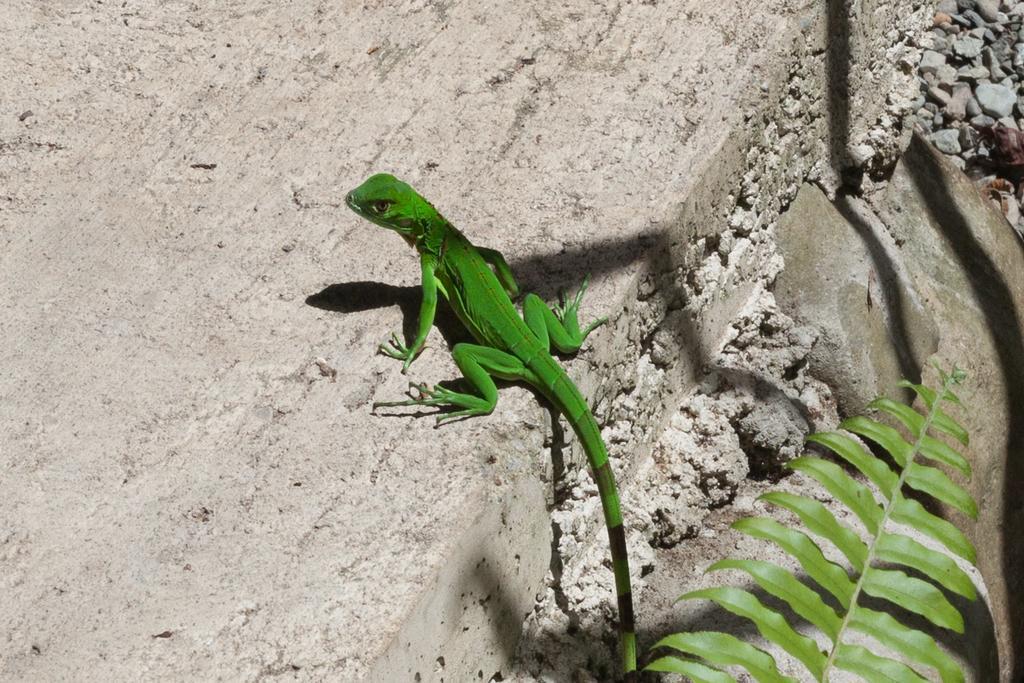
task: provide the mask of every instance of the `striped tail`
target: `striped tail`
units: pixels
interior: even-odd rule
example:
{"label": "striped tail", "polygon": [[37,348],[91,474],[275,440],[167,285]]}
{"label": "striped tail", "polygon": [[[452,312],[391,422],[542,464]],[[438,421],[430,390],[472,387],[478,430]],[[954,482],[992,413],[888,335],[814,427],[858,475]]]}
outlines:
{"label": "striped tail", "polygon": [[[544,369],[546,376],[556,377],[549,385],[541,389],[566,417],[573,430],[582,443],[598,488],[608,534],[617,596],[622,667],[627,682],[638,681],[636,671],[637,649],[628,557],[619,496],[605,446],[597,423],[583,397],[561,367],[551,358],[550,365]],[[557,369],[556,373],[551,373],[552,366]]]}

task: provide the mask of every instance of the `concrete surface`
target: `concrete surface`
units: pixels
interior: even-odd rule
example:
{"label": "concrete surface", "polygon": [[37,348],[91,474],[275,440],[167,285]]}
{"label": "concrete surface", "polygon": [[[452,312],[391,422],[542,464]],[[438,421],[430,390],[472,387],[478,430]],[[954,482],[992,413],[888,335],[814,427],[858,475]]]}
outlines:
{"label": "concrete surface", "polygon": [[807,358],[810,373],[831,387],[844,415],[862,414],[868,402],[878,396],[892,391],[899,379],[919,374],[923,361],[936,351],[938,340],[936,325],[906,271],[912,265],[904,263],[892,238],[857,198],[846,196],[837,199],[846,216],[815,186],[804,186],[779,223],[778,244],[786,266],[775,281],[773,291],[779,306],[799,323],[814,325],[818,336]]}
{"label": "concrete surface", "polygon": [[[635,470],[708,354],[688,346],[715,346],[776,265],[766,228],[808,175],[826,184],[891,157],[890,100],[923,19],[916,1],[862,3],[862,16],[778,0],[750,12],[748,3],[402,3],[281,4],[257,0],[208,7],[192,3],[46,4],[16,0],[0,9],[0,35],[8,57],[0,66],[0,287],[0,343],[5,358],[0,391],[0,568],[6,596],[0,614],[0,679],[61,680],[83,673],[108,680],[237,678],[485,680],[512,657],[519,621],[545,586],[554,529],[542,501],[552,502],[546,414],[526,390],[508,388],[495,415],[434,431],[429,421],[370,414],[369,403],[401,395],[407,380],[375,345],[415,316],[416,261],[401,242],[344,212],[339,198],[372,171],[389,170],[411,181],[478,242],[504,250],[526,287],[549,297],[591,271],[595,277],[584,315],[614,318],[570,368],[609,425],[623,475]],[[410,376],[431,382],[455,376],[445,345],[459,333],[443,321]],[[655,381],[636,381],[639,358],[653,364]],[[825,40],[843,26],[855,29],[852,41]]]}
{"label": "concrete surface", "polygon": [[[991,593],[989,604],[999,644],[998,671],[999,681],[1018,681],[1024,673],[1024,545],[1024,510],[1019,485],[1024,479],[1024,281],[1024,246],[999,209],[977,193],[971,181],[919,135],[915,135],[887,188],[877,201],[878,214],[900,246],[915,284],[937,324],[940,339],[934,358],[946,364],[956,363],[968,373],[968,380],[958,394],[966,405],[963,422],[970,425],[973,477],[969,487],[980,508],[977,523],[952,517],[965,526],[978,549],[978,565]],[[982,650],[986,633],[971,633],[979,640],[971,646]],[[995,673],[984,680],[996,680]]]}

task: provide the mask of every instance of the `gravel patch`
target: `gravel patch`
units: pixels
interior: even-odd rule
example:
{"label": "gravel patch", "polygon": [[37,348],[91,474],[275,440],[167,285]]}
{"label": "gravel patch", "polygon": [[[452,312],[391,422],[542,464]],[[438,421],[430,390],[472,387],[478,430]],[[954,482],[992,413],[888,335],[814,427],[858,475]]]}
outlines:
{"label": "gravel patch", "polygon": [[915,105],[917,125],[923,128],[934,145],[974,179],[980,190],[992,199],[1018,233],[1024,236],[1024,219],[1021,211],[1024,189],[1024,101],[1020,87],[1024,72],[1024,3],[1001,0],[939,0],[918,68],[920,95]]}

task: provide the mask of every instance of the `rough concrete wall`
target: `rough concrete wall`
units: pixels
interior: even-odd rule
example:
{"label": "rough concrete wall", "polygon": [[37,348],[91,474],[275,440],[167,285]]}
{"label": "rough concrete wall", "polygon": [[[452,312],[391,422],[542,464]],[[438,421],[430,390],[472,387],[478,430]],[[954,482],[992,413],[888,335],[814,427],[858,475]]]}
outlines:
{"label": "rough concrete wall", "polygon": [[[531,3],[281,4],[256,0],[212,8],[186,3],[40,5],[25,0],[0,9],[8,58],[0,68],[0,89],[17,100],[0,122],[2,320],[0,346],[10,350],[0,391],[2,465],[3,570],[14,598],[4,612],[0,673],[15,678],[56,678],[85,667],[109,678],[295,675],[355,678],[376,671],[458,675],[482,651],[479,667],[496,667],[510,655],[508,631],[459,638],[464,623],[506,622],[540,586],[549,558],[548,520],[544,413],[525,390],[505,389],[497,415],[435,433],[424,419],[369,417],[368,403],[401,395],[406,381],[392,361],[373,355],[378,341],[416,316],[416,265],[399,243],[342,213],[339,196],[372,170],[391,169],[416,183],[477,241],[505,250],[524,283],[548,297],[593,270],[589,315],[613,314],[613,326],[594,335],[594,356],[571,367],[609,427],[621,474],[636,468],[645,449],[732,320],[774,271],[770,228],[805,176],[835,178],[828,154],[829,13],[808,3],[768,2],[752,16],[746,3]],[[851,74],[871,74],[849,119],[853,144],[886,115],[920,21],[918,2],[875,6],[880,26],[842,54]],[[435,615],[456,612],[466,566],[477,566],[480,537],[497,536],[510,527],[497,568],[509,598],[495,616],[475,613],[457,627]],[[444,343],[459,333],[443,319],[431,352],[413,366],[418,380],[452,377]],[[521,502],[525,517],[513,527],[493,512]],[[889,132],[873,141],[884,158]]]}

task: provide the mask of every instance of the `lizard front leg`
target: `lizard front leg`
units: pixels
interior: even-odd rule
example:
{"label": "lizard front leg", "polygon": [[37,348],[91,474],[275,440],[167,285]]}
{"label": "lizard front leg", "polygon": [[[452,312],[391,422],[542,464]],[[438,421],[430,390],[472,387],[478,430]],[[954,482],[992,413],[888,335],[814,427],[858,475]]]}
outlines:
{"label": "lizard front leg", "polygon": [[464,378],[476,390],[477,394],[458,392],[438,386],[430,387],[424,384],[411,385],[420,395],[410,400],[374,403],[374,407],[419,406],[453,406],[460,409],[437,416],[437,424],[465,417],[490,414],[495,408],[498,397],[498,390],[493,378],[513,381],[520,380],[536,385],[538,380],[535,374],[513,355],[490,347],[468,343],[459,343],[452,349],[452,355]]}
{"label": "lizard front leg", "polygon": [[493,269],[497,278],[511,298],[514,299],[519,295],[519,288],[511,269],[500,252],[493,249],[478,247],[477,250],[481,256]]}
{"label": "lizard front leg", "polygon": [[403,361],[402,374],[406,373],[409,367],[422,348],[433,324],[436,311],[439,283],[435,274],[437,263],[435,258],[426,254],[421,257],[421,279],[423,295],[419,315],[416,337],[412,344],[406,348],[396,333],[392,334],[390,340],[379,345],[379,351],[384,354]]}

